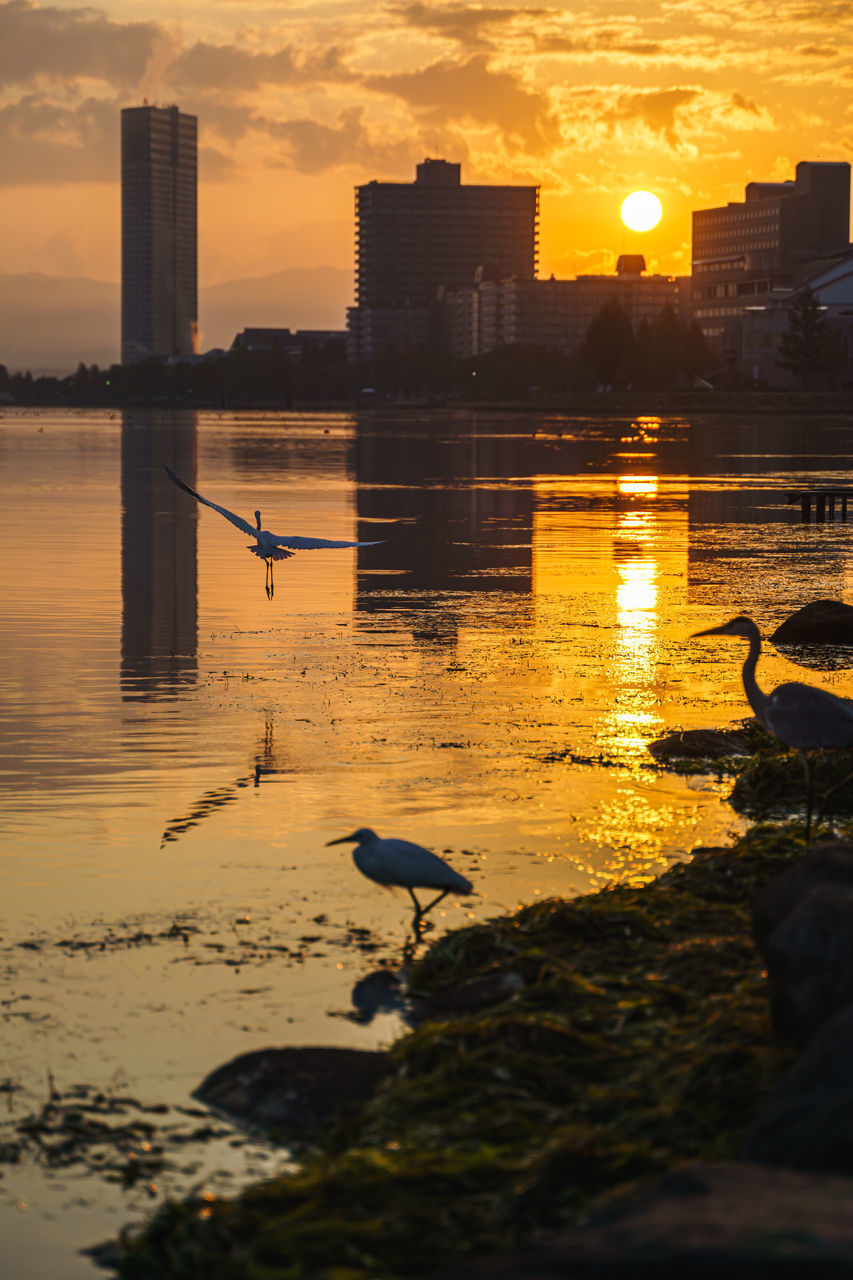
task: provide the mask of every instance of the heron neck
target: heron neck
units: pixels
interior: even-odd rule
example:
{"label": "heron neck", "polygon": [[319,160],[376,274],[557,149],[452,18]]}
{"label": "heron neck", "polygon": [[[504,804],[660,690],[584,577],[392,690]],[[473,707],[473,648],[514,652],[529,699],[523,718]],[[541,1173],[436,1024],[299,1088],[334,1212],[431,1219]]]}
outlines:
{"label": "heron neck", "polygon": [[765,710],[768,699],[758,685],[756,678],[756,669],[761,647],[760,635],[756,629],[755,634],[750,636],[749,651],[742,669],[742,677],[745,694],[756,717],[766,728],[765,719]]}

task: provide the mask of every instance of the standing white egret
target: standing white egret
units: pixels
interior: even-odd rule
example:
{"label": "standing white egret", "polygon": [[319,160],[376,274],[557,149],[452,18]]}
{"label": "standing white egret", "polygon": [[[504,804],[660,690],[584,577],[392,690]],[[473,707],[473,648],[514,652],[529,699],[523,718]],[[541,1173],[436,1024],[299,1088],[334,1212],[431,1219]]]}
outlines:
{"label": "standing white egret", "polygon": [[205,498],[184,482],[164,464],[164,470],[171,481],[199,502],[218,512],[239,529],[252,536],[256,541],[247,547],[252,553],[266,561],[266,590],[268,597],[272,598],[274,591],[272,561],[290,558],[296,550],[361,547],[379,544],[382,540],[365,542],[359,541],[343,541],[291,535],[279,536],[261,528],[260,510],[255,511],[255,525],[223,507]]}
{"label": "standing white egret", "polygon": [[[466,896],[474,891],[469,880],[454,870],[439,856],[419,845],[396,838],[380,838],[372,829],[360,828],[349,835],[327,842],[327,847],[344,843],[356,843],[353,853],[354,864],[366,877],[383,886],[398,886],[407,888],[414,903],[416,923],[449,893],[454,891]],[[426,906],[421,906],[414,892],[416,887],[440,890],[438,896]]]}
{"label": "standing white egret", "polygon": [[[785,745],[798,751],[803,762],[807,785],[806,841],[810,837],[813,784],[811,765],[806,753],[811,750],[848,748],[853,747],[853,702],[824,690],[799,682],[785,682],[766,695],[758,686],[755,673],[761,649],[761,639],[757,624],[747,616],[739,615],[723,625],[696,633],[694,637],[714,635],[736,636],[749,640],[749,652],[741,670],[744,690],[754,714],[764,728]],[[845,778],[825,793],[823,805],[830,794],[849,779]]]}

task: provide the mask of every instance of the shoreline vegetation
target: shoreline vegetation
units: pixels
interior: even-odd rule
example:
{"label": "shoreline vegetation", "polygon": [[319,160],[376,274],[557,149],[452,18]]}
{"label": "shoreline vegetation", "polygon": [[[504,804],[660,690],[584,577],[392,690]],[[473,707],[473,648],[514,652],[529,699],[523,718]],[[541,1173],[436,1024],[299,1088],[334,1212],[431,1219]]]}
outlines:
{"label": "shoreline vegetation", "polygon": [[[408,979],[417,1025],[388,1050],[388,1071],[361,1105],[351,1106],[295,1150],[296,1171],[248,1188],[233,1200],[188,1199],[166,1204],[142,1232],[94,1250],[96,1258],[126,1280],[362,1280],[370,1278],[489,1275],[497,1260],[584,1226],[616,1198],[641,1192],[670,1172],[701,1162],[735,1168],[769,1096],[795,1062],[796,1049],[774,1030],[765,960],[754,942],[754,896],[777,877],[807,862],[802,822],[790,814],[805,792],[798,758],[781,777],[782,752],[752,722],[692,758],[678,734],[654,753],[666,768],[751,778],[744,807],[788,807],[784,822],[756,824],[730,847],[700,848],[649,884],[615,886],[574,900],[551,900],[442,936],[412,967]],[[771,781],[761,789],[754,781],[764,770]]]}
{"label": "shoreline vegetation", "polygon": [[284,396],[237,396],[224,398],[189,395],[166,396],[162,394],[104,397],[32,393],[32,397],[0,400],[0,419],[4,410],[62,408],[117,410],[185,410],[216,411],[250,409],[260,412],[330,412],[368,411],[381,416],[413,410],[444,414],[457,412],[518,413],[547,417],[554,415],[627,418],[647,417],[750,416],[853,415],[853,389],[834,391],[787,391],[742,389],[702,391],[593,391],[543,394],[537,391],[519,398],[495,399],[484,397],[400,396],[359,393],[353,396],[308,398]]}

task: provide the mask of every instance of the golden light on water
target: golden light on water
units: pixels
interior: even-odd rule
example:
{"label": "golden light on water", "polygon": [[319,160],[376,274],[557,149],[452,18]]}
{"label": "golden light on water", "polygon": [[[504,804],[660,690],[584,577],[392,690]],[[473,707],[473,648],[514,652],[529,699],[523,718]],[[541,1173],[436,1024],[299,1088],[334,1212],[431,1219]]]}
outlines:
{"label": "golden light on water", "polygon": [[617,485],[617,490],[620,495],[645,496],[652,496],[657,494],[658,488],[658,481],[656,476],[623,476],[618,478]]}
{"label": "golden light on water", "polygon": [[621,219],[629,229],[639,232],[647,231],[653,228],[660,221],[662,214],[662,206],[658,197],[652,193],[644,190],[638,190],[627,196],[621,206]]}
{"label": "golden light on water", "polygon": [[619,626],[631,631],[649,631],[654,625],[654,614],[657,602],[657,567],[652,559],[643,559],[619,565],[619,579],[616,589]]}

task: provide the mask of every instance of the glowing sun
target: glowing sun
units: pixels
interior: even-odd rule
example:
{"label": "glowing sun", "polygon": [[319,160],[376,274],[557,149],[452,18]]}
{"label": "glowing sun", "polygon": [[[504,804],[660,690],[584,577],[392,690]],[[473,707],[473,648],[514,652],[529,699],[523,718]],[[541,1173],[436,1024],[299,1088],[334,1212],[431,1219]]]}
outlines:
{"label": "glowing sun", "polygon": [[635,231],[648,231],[659,222],[662,214],[662,205],[657,196],[648,191],[640,190],[632,193],[626,197],[621,206],[621,218],[628,228]]}

